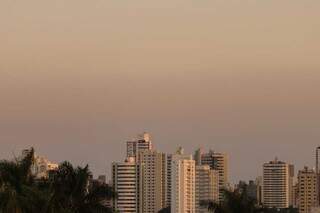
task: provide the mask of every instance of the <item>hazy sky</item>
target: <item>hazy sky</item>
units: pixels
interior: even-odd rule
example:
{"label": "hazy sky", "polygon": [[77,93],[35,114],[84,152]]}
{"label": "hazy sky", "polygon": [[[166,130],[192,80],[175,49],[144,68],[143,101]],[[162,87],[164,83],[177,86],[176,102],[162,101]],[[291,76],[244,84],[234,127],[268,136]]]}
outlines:
{"label": "hazy sky", "polygon": [[19,153],[22,148],[34,146],[37,152],[53,161],[69,160],[77,164],[89,163],[95,174],[109,173],[111,161],[123,161],[125,154],[125,141],[144,131],[150,132],[153,136],[153,142],[158,150],[172,152],[181,144],[190,154],[199,146],[229,153],[231,181],[254,178],[261,173],[261,163],[271,160],[276,156],[301,168],[305,165],[314,166],[314,149],[320,142],[320,0],[90,0],[0,0],[0,158],[7,158]]}

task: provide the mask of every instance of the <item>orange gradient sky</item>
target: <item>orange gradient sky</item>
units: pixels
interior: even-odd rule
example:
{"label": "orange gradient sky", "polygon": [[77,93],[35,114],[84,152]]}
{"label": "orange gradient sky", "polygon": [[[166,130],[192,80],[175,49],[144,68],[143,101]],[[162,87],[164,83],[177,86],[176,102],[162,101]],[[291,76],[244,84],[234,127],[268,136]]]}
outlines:
{"label": "orange gradient sky", "polygon": [[77,164],[89,163],[95,174],[109,173],[111,161],[123,161],[125,154],[125,141],[144,131],[151,132],[157,150],[172,152],[181,144],[190,154],[199,146],[229,153],[231,181],[254,178],[261,173],[261,164],[276,157],[295,164],[298,170],[305,165],[313,167],[314,149],[320,142],[320,0],[164,0],[160,1],[140,0],[53,0],[33,0],[23,1],[1,0],[0,5],[0,158],[8,158],[22,149],[33,145],[38,152],[53,161],[69,160]]}

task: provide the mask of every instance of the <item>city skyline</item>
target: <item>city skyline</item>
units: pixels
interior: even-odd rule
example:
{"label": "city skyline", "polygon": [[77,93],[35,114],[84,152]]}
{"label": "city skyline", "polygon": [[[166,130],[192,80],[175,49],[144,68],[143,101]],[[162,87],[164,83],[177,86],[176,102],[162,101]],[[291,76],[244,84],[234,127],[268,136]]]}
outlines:
{"label": "city skyline", "polygon": [[319,59],[320,51],[319,0],[277,0],[221,1],[167,0],[154,2],[145,0],[127,1],[80,1],[76,0],[60,1],[44,1],[30,0],[21,2],[8,0],[1,0],[0,8],[0,157],[9,159],[23,149],[33,146],[42,155],[54,162],[64,159],[80,165],[89,164],[95,175],[110,172],[110,162],[123,160],[126,141],[140,132],[146,131],[152,134],[156,149],[162,152],[173,152],[180,145],[190,154],[200,147],[228,153],[229,157],[231,183],[252,179],[262,174],[261,165],[276,157],[301,169],[305,167],[314,168],[314,147],[320,146],[320,66]]}
{"label": "city skyline", "polygon": [[[93,172],[94,177],[98,177],[101,175],[106,175],[108,181],[111,181],[112,177],[111,170],[113,162],[124,162],[124,159],[136,159],[133,161],[137,162],[140,161],[138,156],[136,156],[138,152],[143,152],[143,150],[149,150],[153,153],[161,153],[167,155],[173,155],[180,149],[185,150],[184,147],[180,146],[175,147],[175,150],[165,151],[157,149],[157,145],[152,141],[153,136],[148,132],[138,133],[135,137],[131,137],[131,139],[123,142],[123,145],[120,157],[113,159],[110,164],[105,167],[110,170],[102,173]],[[210,165],[213,163],[213,159],[209,160],[209,156],[214,156],[218,158],[225,155],[227,159],[222,161],[226,168],[225,172],[226,183],[233,187],[237,185],[240,181],[252,181],[263,176],[263,165],[267,163],[272,159],[276,159],[272,161],[278,161],[278,156],[273,157],[271,156],[257,168],[257,175],[246,179],[241,179],[241,178],[232,176],[233,172],[231,170],[230,165],[231,163],[229,159],[230,157],[230,153],[223,151],[223,152],[209,148],[198,147],[197,149],[192,150],[185,153],[188,156],[192,156],[192,158],[195,162],[196,165],[199,165],[200,154],[207,155],[204,158],[205,165]],[[305,169],[308,165],[304,164],[304,167],[298,167],[290,161],[284,161],[291,164],[289,166],[295,167],[292,170],[292,174],[296,179],[298,175],[298,171]],[[51,158],[44,159],[48,157],[37,151],[36,156],[40,154],[41,158],[48,162],[56,167],[61,163],[69,159],[60,160],[50,163]],[[315,148],[313,158],[315,164],[309,167],[316,172],[316,152],[317,148]],[[27,149],[23,149],[18,151],[18,153],[12,153],[12,156],[6,159],[8,160],[12,159],[17,155]],[[83,162],[78,165],[84,166],[84,165],[88,164],[91,170],[95,172],[95,168],[87,162]],[[137,148],[132,148],[132,143],[137,143]],[[215,168],[215,170],[219,171],[219,168]],[[138,143],[142,143],[139,146]],[[281,161],[283,159],[280,157]]]}

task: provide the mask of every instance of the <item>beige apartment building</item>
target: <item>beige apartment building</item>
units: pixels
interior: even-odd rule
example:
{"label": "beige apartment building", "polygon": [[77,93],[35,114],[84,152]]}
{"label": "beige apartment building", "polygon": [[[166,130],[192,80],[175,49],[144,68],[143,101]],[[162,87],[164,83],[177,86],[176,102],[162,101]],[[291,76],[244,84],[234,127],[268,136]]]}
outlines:
{"label": "beige apartment building", "polygon": [[209,165],[211,169],[216,170],[218,171],[219,177],[219,200],[222,200],[224,195],[222,194],[224,194],[223,190],[227,187],[228,183],[228,175],[229,177],[228,170],[228,155],[225,153],[214,152],[213,150],[209,150],[208,154],[207,152],[206,154],[201,148],[197,150],[196,151],[194,156],[195,162],[196,160],[196,165]]}
{"label": "beige apartment building", "polygon": [[195,161],[193,160],[191,155],[183,155],[183,149],[180,148],[176,154],[172,155],[171,182],[172,186],[171,191],[171,213],[195,213]]}
{"label": "beige apartment building", "polygon": [[157,212],[163,208],[167,206],[167,185],[166,162],[166,154],[162,153],[152,150],[145,150],[138,153],[139,164],[141,164],[143,169],[142,170],[142,212],[147,213],[153,213]]}
{"label": "beige apartment building", "polygon": [[293,166],[281,161],[275,160],[268,162],[263,165],[263,204],[267,207],[274,208],[272,207],[279,208],[288,208],[291,204],[293,187],[292,184]]}
{"label": "beige apartment building", "polygon": [[202,207],[201,205],[201,201],[207,201],[209,200],[214,201],[218,201],[219,199],[219,174],[217,170],[215,170],[211,169],[209,165],[197,165],[195,170],[196,174],[195,181],[195,212],[198,213],[208,213],[208,209],[206,207]]}
{"label": "beige apartment building", "polygon": [[[132,157],[137,158],[140,151],[147,150],[152,150],[153,147],[152,146],[151,138],[150,134],[146,133],[142,133],[144,134],[138,135],[137,139],[131,140],[132,141],[127,141],[127,157]],[[137,159],[136,159],[137,161],[139,160]]]}
{"label": "beige apartment building", "polygon": [[142,190],[142,179],[141,181],[142,174],[142,169],[141,165],[135,162],[135,158],[127,158],[125,162],[119,163],[112,163],[112,183],[116,193],[117,193],[117,198],[113,200],[113,209],[115,212],[126,213],[142,213],[142,198],[141,194]]}
{"label": "beige apartment building", "polygon": [[315,171],[310,169],[307,168],[309,167],[305,167],[304,169],[299,171],[298,174],[298,203],[299,213],[311,213],[313,208],[317,206],[317,176]]}

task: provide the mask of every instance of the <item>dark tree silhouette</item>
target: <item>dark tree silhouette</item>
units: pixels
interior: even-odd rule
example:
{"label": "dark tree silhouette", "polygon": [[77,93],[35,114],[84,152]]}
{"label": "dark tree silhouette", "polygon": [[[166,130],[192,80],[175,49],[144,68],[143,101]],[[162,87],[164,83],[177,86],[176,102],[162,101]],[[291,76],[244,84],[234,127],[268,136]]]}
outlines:
{"label": "dark tree silhouette", "polygon": [[106,199],[111,199],[114,193],[110,186],[104,185],[89,187],[89,179],[91,174],[87,165],[83,168],[79,167],[75,168],[68,162],[63,162],[59,167],[56,173],[53,177],[52,186],[53,195],[52,198],[52,202],[53,208],[59,211],[66,209],[72,212],[79,213],[87,213],[111,212],[111,210],[103,205],[103,201]]}
{"label": "dark tree silhouette", "polygon": [[27,150],[22,157],[16,158],[12,161],[4,160],[0,162],[0,213],[104,213],[113,212],[103,204],[104,200],[113,198],[115,194],[112,188],[105,184],[89,187],[89,178],[91,174],[89,170],[88,166],[74,168],[70,163],[65,162],[60,165],[57,171],[50,175],[50,179],[35,179],[32,173],[31,169],[34,163],[34,149]]}
{"label": "dark tree silhouette", "polygon": [[256,201],[248,196],[245,185],[239,189],[232,192],[230,191],[225,190],[224,193],[224,200],[220,202],[208,201],[203,201],[201,202],[201,206],[207,207],[210,212],[219,213],[297,213],[297,209],[293,208],[281,209],[269,208],[261,207],[256,205]]}
{"label": "dark tree silhouette", "polygon": [[157,212],[160,213],[171,213],[171,208],[169,205],[168,207],[164,208]]}

